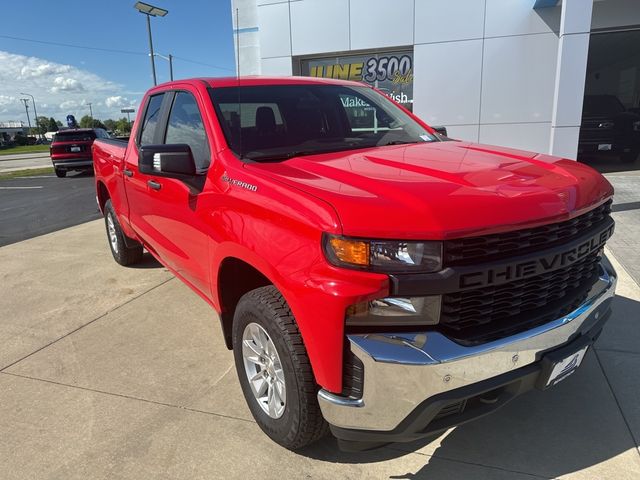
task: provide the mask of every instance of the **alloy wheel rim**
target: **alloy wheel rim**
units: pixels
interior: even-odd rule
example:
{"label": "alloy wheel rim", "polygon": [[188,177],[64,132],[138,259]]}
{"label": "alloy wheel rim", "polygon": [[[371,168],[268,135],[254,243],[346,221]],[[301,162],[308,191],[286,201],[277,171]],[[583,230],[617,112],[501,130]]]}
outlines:
{"label": "alloy wheel rim", "polygon": [[256,323],[251,322],[245,327],[242,339],[242,353],[245,373],[253,394],[258,404],[265,413],[275,420],[283,415],[286,405],[286,387],[283,368],[277,351],[273,342],[265,329]]}
{"label": "alloy wheel rim", "polygon": [[118,253],[118,249],[116,231],[114,222],[110,213],[107,217],[107,226],[110,243],[112,248],[115,253]]}

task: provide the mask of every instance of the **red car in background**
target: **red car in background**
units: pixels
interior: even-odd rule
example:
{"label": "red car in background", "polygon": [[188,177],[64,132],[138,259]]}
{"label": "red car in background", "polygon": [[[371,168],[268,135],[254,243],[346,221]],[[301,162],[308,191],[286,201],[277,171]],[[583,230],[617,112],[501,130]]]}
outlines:
{"label": "red car in background", "polygon": [[99,128],[79,128],[58,131],[53,138],[50,148],[50,155],[56,175],[61,178],[65,177],[68,171],[85,171],[89,170],[93,171],[92,144],[96,138],[110,138],[109,134],[103,129]]}

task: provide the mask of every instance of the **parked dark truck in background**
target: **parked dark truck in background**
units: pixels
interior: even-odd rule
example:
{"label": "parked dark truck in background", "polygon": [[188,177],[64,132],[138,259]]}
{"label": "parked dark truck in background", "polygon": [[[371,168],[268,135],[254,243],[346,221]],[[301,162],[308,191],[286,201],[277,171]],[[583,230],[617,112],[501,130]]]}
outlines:
{"label": "parked dark truck in background", "polygon": [[343,449],[358,449],[430,436],[492,411],[527,390],[549,388],[575,371],[609,315],[617,277],[602,251],[614,228],[610,213],[612,187],[600,174],[580,163],[551,156],[448,139],[374,89],[354,82],[305,78],[256,78],[240,79],[191,79],[160,85],[147,92],[128,143],[97,139],[93,146],[98,204],[103,212],[112,256],[122,265],[135,263],[146,249],[219,312],[224,339],[233,350],[239,381],[251,412],[263,431],[282,446],[296,450],[323,436],[329,427]]}
{"label": "parked dark truck in background", "polygon": [[630,163],[635,161],[640,153],[640,114],[627,110],[617,97],[610,95],[586,95],[584,98],[582,120],[580,131],[578,151],[579,155],[587,156],[596,154],[600,155],[615,156],[625,163]]}

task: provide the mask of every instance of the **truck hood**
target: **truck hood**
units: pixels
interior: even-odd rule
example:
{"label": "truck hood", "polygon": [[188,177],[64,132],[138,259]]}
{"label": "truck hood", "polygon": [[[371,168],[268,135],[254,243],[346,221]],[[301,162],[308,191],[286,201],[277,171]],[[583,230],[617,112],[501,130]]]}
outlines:
{"label": "truck hood", "polygon": [[247,163],[248,170],[258,171],[328,202],[336,211],[341,222],[343,235],[382,238],[413,239],[442,239],[501,232],[569,219],[600,204],[613,194],[613,188],[603,176],[589,167],[578,162],[545,155],[499,147],[453,141],[381,147],[297,157],[278,163]]}

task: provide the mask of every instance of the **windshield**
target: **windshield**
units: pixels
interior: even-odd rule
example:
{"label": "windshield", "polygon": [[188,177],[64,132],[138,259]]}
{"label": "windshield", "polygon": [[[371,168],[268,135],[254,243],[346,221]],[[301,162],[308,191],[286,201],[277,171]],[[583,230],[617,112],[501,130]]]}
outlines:
{"label": "windshield", "polygon": [[612,95],[588,95],[584,97],[583,114],[587,115],[602,114],[615,114],[623,112],[625,109],[624,107],[618,98]]}
{"label": "windshield", "polygon": [[387,98],[368,87],[311,84],[307,85],[277,85],[230,87],[210,89],[210,94],[228,144],[234,153],[244,158],[256,161],[275,161],[302,155],[387,145],[437,141],[435,137]]}

